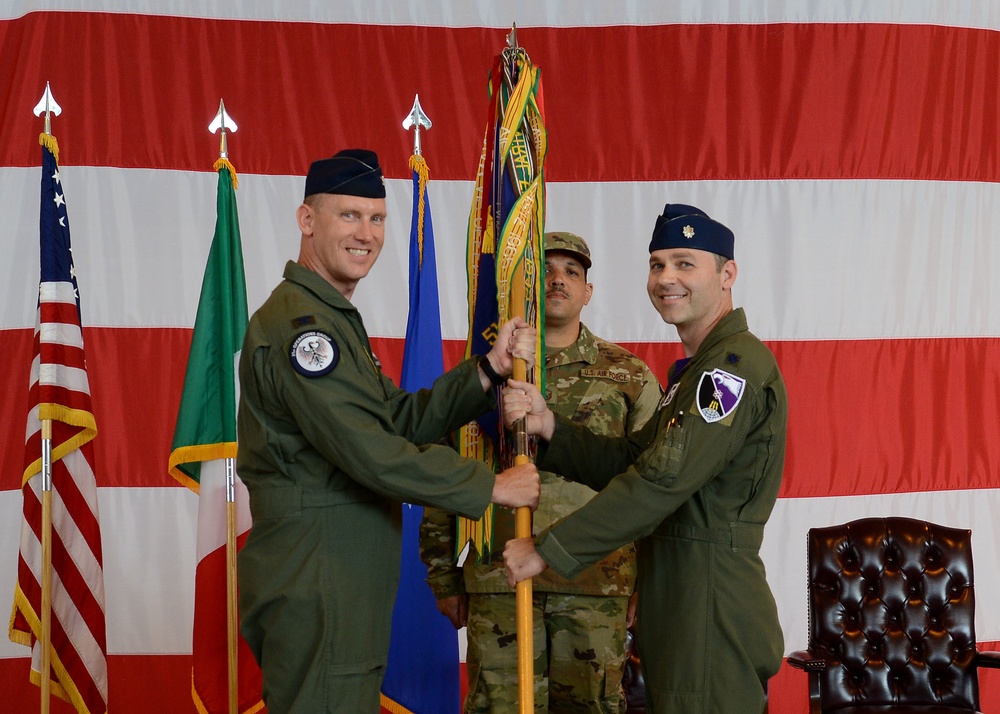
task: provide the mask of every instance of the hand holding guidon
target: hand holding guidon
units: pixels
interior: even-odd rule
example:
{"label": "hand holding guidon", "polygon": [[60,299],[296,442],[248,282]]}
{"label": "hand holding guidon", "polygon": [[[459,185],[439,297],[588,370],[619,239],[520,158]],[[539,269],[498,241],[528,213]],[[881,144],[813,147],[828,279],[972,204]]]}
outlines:
{"label": "hand holding guidon", "polygon": [[[513,370],[515,359],[523,360],[529,367],[535,365],[535,354],[537,330],[520,317],[515,317],[502,325],[492,349],[480,362],[480,377],[485,389],[505,383]],[[492,501],[498,505],[516,508],[525,506],[534,511],[538,506],[541,489],[539,475],[533,463],[519,463],[497,474]]]}
{"label": "hand holding guidon", "polygon": [[[503,416],[505,425],[509,428],[523,418],[526,433],[547,440],[551,439],[555,425],[554,413],[550,410],[536,385],[509,379],[503,393]],[[536,551],[532,537],[522,537],[508,540],[504,549],[505,570],[509,586],[514,586],[519,582],[536,576],[548,568],[547,564]]]}
{"label": "hand holding guidon", "polygon": [[520,419],[524,419],[526,433],[530,436],[537,436],[546,441],[551,439],[555,426],[555,416],[553,411],[549,409],[537,386],[533,384],[510,379],[503,391],[503,415],[505,426],[510,429]]}

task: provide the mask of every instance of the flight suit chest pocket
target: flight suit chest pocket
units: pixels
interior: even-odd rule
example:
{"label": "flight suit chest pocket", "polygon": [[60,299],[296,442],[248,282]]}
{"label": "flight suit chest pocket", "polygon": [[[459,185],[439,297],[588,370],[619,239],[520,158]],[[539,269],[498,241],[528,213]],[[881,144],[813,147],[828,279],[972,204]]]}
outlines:
{"label": "flight suit chest pocket", "polygon": [[668,484],[673,482],[680,472],[684,459],[686,443],[686,433],[684,427],[677,423],[671,422],[665,429],[661,430],[649,447],[640,455],[635,464],[636,470],[645,478],[651,481]]}

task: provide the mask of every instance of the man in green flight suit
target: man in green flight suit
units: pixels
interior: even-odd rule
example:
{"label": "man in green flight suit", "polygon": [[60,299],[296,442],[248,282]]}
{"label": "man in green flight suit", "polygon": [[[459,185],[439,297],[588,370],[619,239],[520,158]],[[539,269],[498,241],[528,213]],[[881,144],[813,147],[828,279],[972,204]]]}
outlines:
{"label": "man in green flight suit", "polygon": [[[534,580],[534,700],[536,713],[622,714],[627,706],[621,686],[625,664],[626,612],[635,581],[635,550],[630,542],[569,580],[550,570]],[[586,280],[592,261],[589,248],[582,237],[566,232],[550,232],[545,234],[545,358],[547,403],[556,412],[596,433],[619,436],[637,432],[655,414],[661,395],[660,384],[645,363],[623,348],[593,335],[581,321],[581,311],[592,297],[593,285]],[[464,708],[466,714],[504,714],[518,709],[518,684],[515,594],[508,585],[499,552],[485,562],[470,552],[461,569],[457,566],[454,515],[426,508],[421,530],[421,557],[428,566],[428,581],[438,599],[438,607],[457,628],[467,625],[467,670],[469,686]],[[533,524],[542,529],[580,507],[596,495],[593,489],[550,472],[541,472],[542,496]],[[498,509],[494,517],[494,543],[502,544],[514,536],[514,513]]]}
{"label": "man in green flight suit", "polygon": [[311,165],[305,184],[305,198],[295,214],[302,235],[298,262],[287,262],[282,281],[250,320],[241,354],[238,471],[249,492],[253,525],[239,559],[241,630],[263,671],[263,699],[270,714],[378,713],[380,687],[388,654],[391,615],[398,579],[401,542],[401,500],[449,509],[478,518],[491,500],[507,506],[537,506],[540,489],[536,468],[528,463],[495,476],[489,468],[434,442],[496,405],[495,388],[511,373],[514,356],[534,362],[535,330],[519,319],[504,324],[489,354],[464,362],[440,377],[431,389],[407,394],[384,376],[370,346],[361,316],[350,300],[359,281],[367,275],[384,244],[385,187],[376,154],[365,150],[346,150]]}
{"label": "man in green flight suit", "polygon": [[676,326],[686,356],[670,368],[667,392],[656,416],[638,437],[611,438],[594,435],[549,410],[537,389],[526,383],[510,382],[504,396],[505,421],[528,415],[527,429],[544,440],[536,462],[601,490],[587,505],[532,538],[508,540],[504,556],[510,583],[534,576],[549,567],[570,578],[621,544],[636,541],[638,574],[637,636],[650,714],[760,714],[765,708],[767,680],[779,670],[784,647],[776,607],[759,553],[764,528],[780,488],[786,440],[787,394],[773,354],[748,330],[743,309],[733,309],[732,288],[737,276],[733,232],[695,207],[669,203],[656,222],[651,241],[647,293],[664,321]]}

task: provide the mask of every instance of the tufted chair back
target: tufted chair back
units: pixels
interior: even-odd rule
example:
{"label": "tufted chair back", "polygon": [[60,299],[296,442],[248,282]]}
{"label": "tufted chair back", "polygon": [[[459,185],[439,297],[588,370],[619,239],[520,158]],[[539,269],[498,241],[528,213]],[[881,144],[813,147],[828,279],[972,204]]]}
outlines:
{"label": "tufted chair back", "polygon": [[865,518],[838,526],[810,529],[808,536],[809,659],[804,666],[816,680],[812,696],[819,699],[820,712],[977,712],[979,707],[976,639],[974,625],[975,603],[970,531],[906,518]]}

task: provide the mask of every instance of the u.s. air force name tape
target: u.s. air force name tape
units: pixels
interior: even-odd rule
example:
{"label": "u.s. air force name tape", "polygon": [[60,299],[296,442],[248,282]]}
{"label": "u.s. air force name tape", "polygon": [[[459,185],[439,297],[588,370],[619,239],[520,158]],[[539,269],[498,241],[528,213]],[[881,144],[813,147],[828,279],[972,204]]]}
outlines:
{"label": "u.s. air force name tape", "polygon": [[294,369],[303,376],[310,377],[319,377],[330,373],[336,366],[339,360],[340,352],[339,348],[333,337],[323,331],[311,330],[298,335],[292,343],[289,352],[290,361]]}

